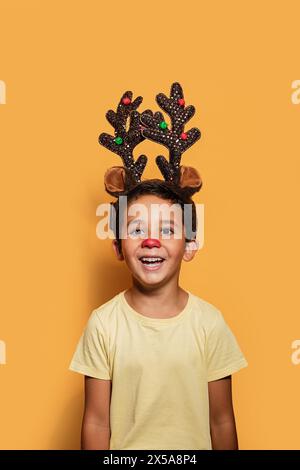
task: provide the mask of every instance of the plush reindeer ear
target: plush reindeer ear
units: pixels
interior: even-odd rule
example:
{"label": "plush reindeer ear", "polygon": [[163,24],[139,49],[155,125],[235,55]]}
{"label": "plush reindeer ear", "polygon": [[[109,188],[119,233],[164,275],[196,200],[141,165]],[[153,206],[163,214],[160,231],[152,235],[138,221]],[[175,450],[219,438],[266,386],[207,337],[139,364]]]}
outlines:
{"label": "plush reindeer ear", "polygon": [[124,167],[120,166],[116,166],[109,168],[106,172],[104,176],[104,182],[106,191],[110,194],[114,195],[124,191],[125,189],[125,180],[126,176]]}
{"label": "plush reindeer ear", "polygon": [[180,166],[179,177],[179,181],[178,185],[183,191],[187,196],[191,197],[192,195],[200,190],[202,186],[202,180],[198,172],[195,168],[191,167],[184,166]]}
{"label": "plush reindeer ear", "polygon": [[118,196],[124,194],[130,189],[137,185],[137,183],[132,172],[128,169],[122,166],[116,166],[109,168],[106,172],[104,176],[104,183],[106,191],[110,194],[114,196]]}
{"label": "plush reindeer ear", "polygon": [[181,188],[188,187],[194,188],[198,188],[200,189],[202,185],[202,181],[200,176],[198,172],[195,168],[191,167],[184,166],[180,166],[180,174],[179,185]]}

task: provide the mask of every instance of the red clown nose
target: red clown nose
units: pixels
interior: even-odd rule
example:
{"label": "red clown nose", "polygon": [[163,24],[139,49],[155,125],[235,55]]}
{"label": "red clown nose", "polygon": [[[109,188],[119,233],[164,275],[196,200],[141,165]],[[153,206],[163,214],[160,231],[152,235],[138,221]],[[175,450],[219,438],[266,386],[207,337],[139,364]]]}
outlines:
{"label": "red clown nose", "polygon": [[154,239],[148,238],[149,239],[145,239],[142,243],[142,248],[147,247],[151,248],[154,247],[160,248],[161,246],[160,241],[158,239]]}

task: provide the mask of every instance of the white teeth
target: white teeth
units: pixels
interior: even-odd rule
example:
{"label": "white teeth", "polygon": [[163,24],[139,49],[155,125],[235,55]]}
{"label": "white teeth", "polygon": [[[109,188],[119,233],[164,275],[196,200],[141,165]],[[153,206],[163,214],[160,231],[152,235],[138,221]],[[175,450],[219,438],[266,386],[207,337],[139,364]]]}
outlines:
{"label": "white teeth", "polygon": [[141,260],[144,261],[149,261],[153,262],[160,261],[163,259],[161,258],[157,257],[159,258],[142,257]]}

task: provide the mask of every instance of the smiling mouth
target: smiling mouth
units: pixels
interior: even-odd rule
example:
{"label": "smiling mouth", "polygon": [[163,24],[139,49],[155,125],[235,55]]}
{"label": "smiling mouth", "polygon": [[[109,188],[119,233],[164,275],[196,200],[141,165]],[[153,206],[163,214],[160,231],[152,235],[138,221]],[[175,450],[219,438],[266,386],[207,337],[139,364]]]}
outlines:
{"label": "smiling mouth", "polygon": [[140,257],[139,260],[142,264],[145,271],[155,271],[160,269],[165,259],[161,257]]}
{"label": "smiling mouth", "polygon": [[140,257],[139,259],[144,265],[153,266],[153,267],[162,264],[165,259],[161,257]]}

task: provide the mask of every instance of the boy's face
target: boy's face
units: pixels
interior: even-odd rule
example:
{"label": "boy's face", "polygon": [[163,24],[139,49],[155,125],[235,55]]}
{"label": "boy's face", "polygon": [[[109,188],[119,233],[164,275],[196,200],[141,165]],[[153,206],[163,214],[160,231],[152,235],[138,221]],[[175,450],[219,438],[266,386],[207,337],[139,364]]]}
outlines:
{"label": "boy's face", "polygon": [[[127,221],[125,217],[122,227],[122,254],[118,249],[117,241],[113,239],[113,247],[118,259],[125,261],[134,278],[141,284],[145,286],[160,286],[166,284],[175,278],[178,279],[182,260],[189,261],[193,258],[198,248],[197,241],[185,243],[185,228],[182,223],[182,209],[179,204],[175,205],[171,201],[163,199],[155,195],[143,195],[134,200],[129,203],[127,209]],[[142,257],[163,258],[162,262],[151,264],[145,260],[141,260]]]}

